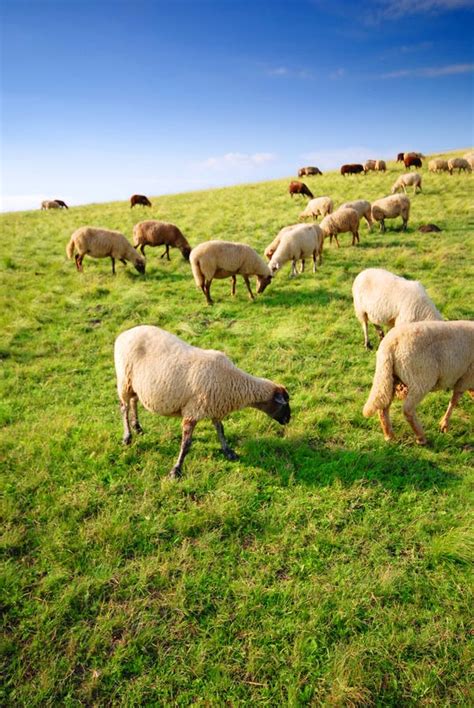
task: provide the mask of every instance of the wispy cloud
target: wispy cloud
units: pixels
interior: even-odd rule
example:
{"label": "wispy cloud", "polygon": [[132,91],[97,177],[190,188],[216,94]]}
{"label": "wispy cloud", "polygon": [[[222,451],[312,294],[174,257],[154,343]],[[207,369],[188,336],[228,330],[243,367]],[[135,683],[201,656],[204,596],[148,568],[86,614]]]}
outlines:
{"label": "wispy cloud", "polygon": [[251,154],[236,152],[230,152],[220,156],[208,158],[202,162],[198,163],[198,167],[205,169],[209,169],[218,170],[230,168],[257,168],[275,160],[277,156],[273,153],[263,152]]}
{"label": "wispy cloud", "polygon": [[375,12],[375,19],[380,20],[387,18],[398,18],[409,15],[420,14],[437,14],[450,11],[462,9],[474,9],[474,0],[379,0],[377,9]]}
{"label": "wispy cloud", "polygon": [[267,76],[278,78],[289,78],[306,79],[310,79],[314,78],[314,74],[310,71],[306,69],[296,68],[291,68],[287,66],[282,65],[280,66],[267,68],[265,72]]}
{"label": "wispy cloud", "polygon": [[412,77],[413,78],[436,78],[440,77],[460,74],[471,73],[474,71],[474,63],[465,63],[463,64],[454,64],[437,67],[427,67],[403,69],[389,72],[379,75],[378,78],[385,79],[392,79]]}

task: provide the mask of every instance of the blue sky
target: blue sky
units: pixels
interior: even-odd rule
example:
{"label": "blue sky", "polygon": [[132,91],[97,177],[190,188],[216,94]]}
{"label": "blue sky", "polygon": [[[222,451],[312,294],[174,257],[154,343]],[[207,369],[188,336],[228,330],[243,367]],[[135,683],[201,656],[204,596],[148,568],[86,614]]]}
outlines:
{"label": "blue sky", "polygon": [[474,0],[372,0],[329,2],[318,0],[27,0],[0,0],[2,19],[2,126],[2,209],[37,208],[41,198],[61,198],[72,204],[126,199],[134,192],[155,195],[293,175],[302,164],[316,164],[323,169],[373,157],[390,157],[400,150],[435,151],[473,146]]}

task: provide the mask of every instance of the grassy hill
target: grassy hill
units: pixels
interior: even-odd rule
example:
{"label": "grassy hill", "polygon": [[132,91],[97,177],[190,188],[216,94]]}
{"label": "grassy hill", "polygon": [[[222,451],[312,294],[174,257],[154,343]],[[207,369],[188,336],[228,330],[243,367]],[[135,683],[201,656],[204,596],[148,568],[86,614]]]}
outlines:
{"label": "grassy hill", "polygon": [[[326,246],[322,268],[290,280],[288,265],[253,304],[241,280],[233,300],[227,280],[213,284],[214,307],[207,306],[179,252],[173,250],[171,263],[158,259],[162,249],[148,249],[146,277],[120,265],[112,278],[109,261],[85,258],[83,275],[64,254],[72,230],[85,223],[117,229],[131,237],[133,223],[149,217],[177,223],[193,245],[213,237],[245,242],[262,251],[282,226],[295,222],[305,201],[289,197],[285,180],[152,199],[153,208],[131,210],[126,202],[90,205],[63,211],[11,213],[1,216],[1,451],[5,488],[3,554],[6,680],[4,702],[9,705],[259,704],[264,705],[469,705],[473,540],[469,534],[473,452],[472,400],[465,395],[453,415],[450,433],[442,436],[437,426],[451,395],[441,391],[427,397],[418,409],[431,445],[419,449],[397,403],[392,406],[396,443],[385,443],[377,420],[361,416],[374,373],[375,353],[364,351],[362,331],[352,311],[351,284],[357,272],[374,265],[421,280],[446,319],[473,318],[474,260],[473,176],[430,175],[423,166],[423,193],[413,198],[408,232],[400,232],[400,220],[388,222],[386,235],[361,223],[361,245],[351,248],[349,234],[341,236],[341,248]],[[179,450],[180,420],[141,413],[144,434],[124,449],[113,367],[113,342],[119,332],[141,323],[156,324],[201,347],[223,349],[242,369],[283,383],[290,392],[293,417],[285,431],[253,408],[231,415],[225,431],[241,460],[231,463],[222,458],[211,422],[199,423],[180,483],[166,478]],[[337,172],[304,179],[316,195],[330,194],[337,204],[355,198],[374,199],[387,194],[402,168],[391,162],[387,173],[343,178]],[[442,233],[420,234],[417,227],[435,221]]]}

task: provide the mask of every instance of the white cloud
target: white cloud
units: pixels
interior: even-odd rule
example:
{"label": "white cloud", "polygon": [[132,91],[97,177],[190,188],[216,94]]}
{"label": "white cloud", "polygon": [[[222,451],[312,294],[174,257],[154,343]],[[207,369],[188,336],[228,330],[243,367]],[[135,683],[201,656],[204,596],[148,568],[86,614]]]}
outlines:
{"label": "white cloud", "polygon": [[27,194],[25,195],[0,195],[0,211],[4,212],[34,209],[40,208],[42,201],[49,198],[43,194]]}
{"label": "white cloud", "polygon": [[377,13],[377,19],[390,18],[399,18],[408,15],[428,13],[438,13],[462,9],[474,9],[474,0],[381,0],[378,4],[380,8]]}
{"label": "white cloud", "polygon": [[343,148],[315,150],[301,155],[301,159],[308,164],[314,164],[323,170],[334,169],[346,163],[363,163],[368,159],[374,159],[384,157],[374,150],[370,148],[362,146],[351,146]]}
{"label": "white cloud", "polygon": [[235,152],[230,152],[221,156],[211,157],[198,164],[199,168],[218,170],[232,168],[256,168],[266,164],[275,160],[277,156],[273,153],[267,153],[265,152],[250,154]]}
{"label": "white cloud", "polygon": [[434,78],[459,74],[470,73],[474,71],[474,63],[466,63],[464,64],[455,64],[436,67],[427,67],[398,70],[382,74],[377,78],[388,79],[392,79],[409,77],[420,78]]}

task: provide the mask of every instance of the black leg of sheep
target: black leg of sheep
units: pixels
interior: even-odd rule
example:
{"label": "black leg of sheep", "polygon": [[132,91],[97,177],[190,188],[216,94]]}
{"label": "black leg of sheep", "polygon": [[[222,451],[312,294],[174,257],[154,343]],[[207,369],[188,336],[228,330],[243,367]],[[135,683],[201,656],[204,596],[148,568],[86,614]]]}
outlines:
{"label": "black leg of sheep", "polygon": [[228,444],[225,438],[223,426],[222,422],[218,420],[214,419],[213,421],[219,441],[221,445],[221,449],[225,457],[230,461],[234,461],[238,459],[238,456],[232,448]]}

